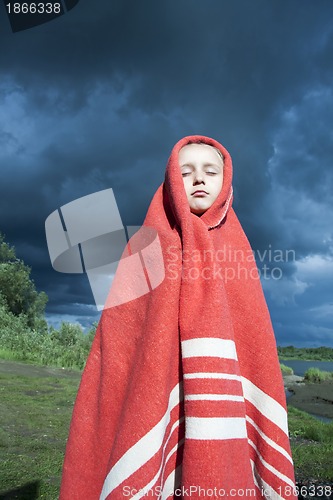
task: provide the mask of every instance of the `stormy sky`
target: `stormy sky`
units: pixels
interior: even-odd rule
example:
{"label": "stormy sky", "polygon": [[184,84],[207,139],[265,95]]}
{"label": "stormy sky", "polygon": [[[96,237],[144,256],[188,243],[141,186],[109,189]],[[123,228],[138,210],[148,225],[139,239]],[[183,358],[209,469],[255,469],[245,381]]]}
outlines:
{"label": "stormy sky", "polygon": [[155,190],[163,180],[166,162],[173,145],[184,135],[201,134],[216,138],[231,152],[234,166],[234,207],[255,252],[260,270],[265,263],[271,269],[262,281],[279,345],[333,346],[333,228],[332,192],[333,188],[333,3],[329,0],[204,0],[135,1],[117,0],[81,0],[74,8],[56,20],[13,34],[3,4],[0,9],[0,173],[0,230],[32,270],[37,288],[48,293],[47,319],[56,326],[63,319],[87,326],[99,317],[86,276],[58,273],[52,268],[46,243],[44,224],[49,214],[63,205],[83,196],[108,188],[113,188],[123,225],[141,225]]}

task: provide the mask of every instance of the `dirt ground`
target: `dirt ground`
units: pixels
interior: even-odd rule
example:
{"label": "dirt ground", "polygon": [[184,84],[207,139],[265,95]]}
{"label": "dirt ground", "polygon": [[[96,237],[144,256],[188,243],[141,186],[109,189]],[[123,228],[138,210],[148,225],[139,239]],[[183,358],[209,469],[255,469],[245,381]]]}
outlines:
{"label": "dirt ground", "polygon": [[[333,419],[333,383],[327,382],[312,384],[304,384],[302,377],[292,376],[284,377],[286,387],[292,392],[292,396],[288,397],[288,402],[295,407],[313,414]],[[79,380],[81,376],[81,372],[79,371],[57,368],[32,365],[15,361],[15,362],[0,359],[0,373],[33,377],[72,377]]]}
{"label": "dirt ground", "polygon": [[299,384],[289,387],[289,390],[294,394],[287,400],[291,405],[301,410],[317,415],[328,418],[333,419],[333,382],[321,382],[323,383],[307,384]]}
{"label": "dirt ground", "polygon": [[32,365],[15,361],[11,361],[5,360],[0,359],[0,374],[9,374],[17,376],[38,377],[72,377],[80,380],[82,374],[80,371],[70,370],[59,368]]}

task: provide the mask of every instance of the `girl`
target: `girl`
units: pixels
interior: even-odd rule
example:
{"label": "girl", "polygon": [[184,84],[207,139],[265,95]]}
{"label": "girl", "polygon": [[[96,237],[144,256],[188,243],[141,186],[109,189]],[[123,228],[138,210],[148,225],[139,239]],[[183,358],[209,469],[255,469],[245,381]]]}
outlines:
{"label": "girl", "polygon": [[[190,136],[179,141],[173,149],[167,165],[165,179],[152,200],[142,229],[129,242],[123,258],[135,257],[138,263],[145,266],[145,275],[150,291],[130,300],[114,300],[120,297],[131,297],[139,275],[132,266],[119,266],[106,307],[103,312],[83,375],[74,410],[66,452],[60,499],[65,500],[83,499],[162,498],[245,498],[295,499],[293,465],[290,452],[284,391],[271,322],[248,241],[232,208],[232,162],[228,151],[215,140],[201,136]],[[149,251],[144,230],[149,227],[158,233]],[[163,272],[164,280],[154,279]]]}

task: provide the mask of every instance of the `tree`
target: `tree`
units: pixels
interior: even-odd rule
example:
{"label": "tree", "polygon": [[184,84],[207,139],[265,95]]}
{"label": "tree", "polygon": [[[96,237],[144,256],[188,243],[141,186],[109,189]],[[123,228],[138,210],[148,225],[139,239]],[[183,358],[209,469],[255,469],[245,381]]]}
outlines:
{"label": "tree", "polygon": [[10,247],[4,240],[4,236],[0,233],[0,263],[9,262],[17,261],[14,247]]}
{"label": "tree", "polygon": [[8,310],[16,316],[23,314],[27,319],[27,323],[31,328],[44,327],[46,323],[43,317],[48,298],[45,292],[37,292],[35,285],[30,276],[32,270],[22,260],[17,259],[14,247],[5,242],[4,236],[0,233],[0,295]]}

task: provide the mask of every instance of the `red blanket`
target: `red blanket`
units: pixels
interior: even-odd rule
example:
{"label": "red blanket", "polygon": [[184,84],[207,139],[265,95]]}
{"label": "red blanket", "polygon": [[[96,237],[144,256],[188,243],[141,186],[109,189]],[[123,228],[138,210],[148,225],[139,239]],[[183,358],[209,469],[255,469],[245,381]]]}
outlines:
{"label": "red blanket", "polygon": [[[251,498],[294,499],[294,475],[289,443],[284,390],[270,318],[249,243],[232,208],[232,166],[230,154],[217,141],[201,136],[191,136],[178,142],[172,152],[167,166],[165,181],[157,191],[151,203],[142,229],[130,241],[121,261],[86,364],[74,409],[66,451],[60,500],[141,498],[145,496],[156,498]],[[200,141],[218,148],[224,156],[224,178],[222,191],[212,206],[200,217],[190,212],[178,161],[179,150],[186,144]],[[149,234],[148,227],[152,228],[158,233]]]}

